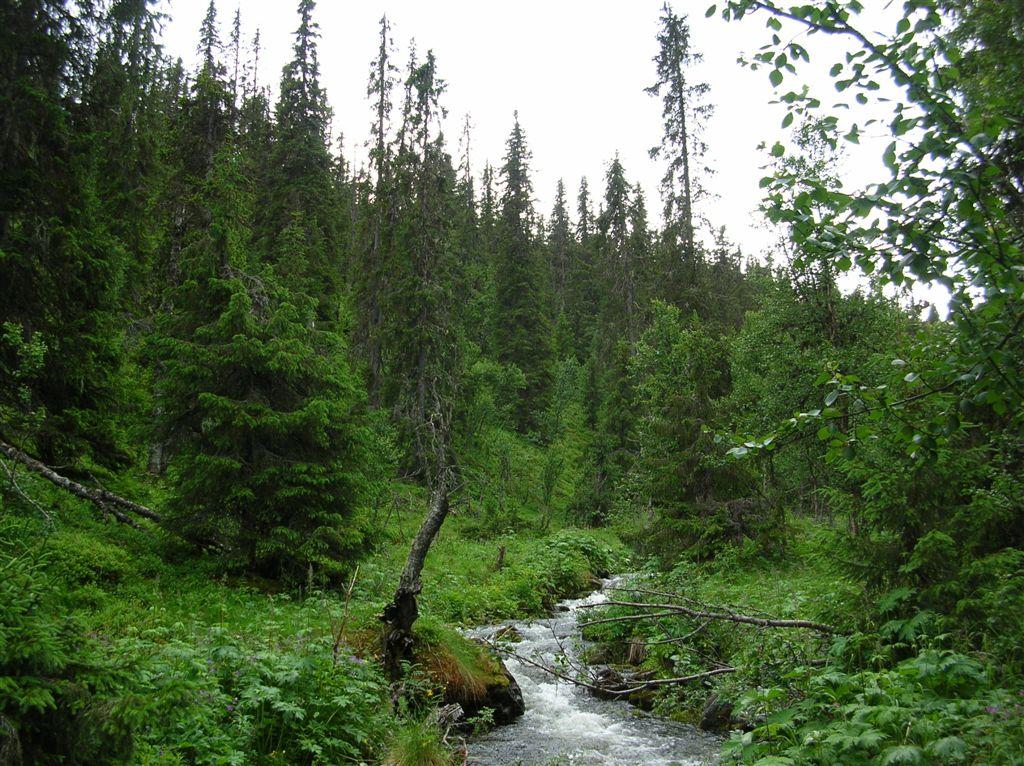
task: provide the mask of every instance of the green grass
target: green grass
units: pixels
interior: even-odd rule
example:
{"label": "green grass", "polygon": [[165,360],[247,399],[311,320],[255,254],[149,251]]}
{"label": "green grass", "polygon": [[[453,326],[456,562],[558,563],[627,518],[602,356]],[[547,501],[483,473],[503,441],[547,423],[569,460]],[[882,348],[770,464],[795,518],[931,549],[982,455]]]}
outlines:
{"label": "green grass", "polygon": [[[356,579],[349,604],[341,586],[286,591],[271,582],[232,575],[213,557],[196,556],[160,530],[145,533],[97,519],[95,509],[27,476],[21,482],[57,521],[48,525],[34,507],[4,500],[0,546],[34,562],[39,571],[31,575],[44,587],[47,616],[25,603],[24,620],[46,619],[19,632],[47,633],[64,623],[67,643],[54,647],[69,673],[80,674],[77,663],[95,663],[95,681],[75,690],[76,710],[104,710],[102,726],[116,742],[134,741],[133,762],[164,765],[244,762],[262,764],[378,762],[425,765],[447,763],[448,752],[428,725],[392,716],[379,660],[381,609],[390,599],[427,504],[423,488],[395,483],[389,503],[364,514],[373,547],[348,570]],[[625,551],[612,533],[562,529],[561,514],[550,515],[525,482],[496,515],[482,503],[457,503],[427,559],[417,632],[421,640],[411,686],[426,710],[449,691],[472,696],[503,675],[491,656],[454,628],[542,614],[560,599],[592,588],[592,578],[626,567]],[[26,676],[29,685],[65,684],[47,669],[50,659],[40,653],[38,676]],[[530,474],[537,468],[537,449],[523,442],[518,450],[531,458],[518,467]],[[45,717],[38,729],[63,729],[71,724]],[[146,501],[159,506],[159,488],[146,487]],[[126,495],[140,481],[122,476]],[[9,701],[0,688],[0,716]],[[17,603],[21,590],[11,587],[8,595]],[[497,568],[499,546],[505,549],[503,565]],[[81,731],[98,730],[96,720]]]}
{"label": "green grass", "polygon": [[382,766],[451,766],[455,761],[449,748],[442,742],[437,728],[428,720],[414,720],[401,723],[396,729]]}

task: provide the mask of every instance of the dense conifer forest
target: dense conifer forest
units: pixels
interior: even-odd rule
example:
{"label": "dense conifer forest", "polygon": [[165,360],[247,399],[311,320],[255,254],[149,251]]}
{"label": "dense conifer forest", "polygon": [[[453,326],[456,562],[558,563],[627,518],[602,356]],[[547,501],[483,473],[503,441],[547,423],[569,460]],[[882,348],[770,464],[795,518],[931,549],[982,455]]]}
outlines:
{"label": "dense conifer forest", "polygon": [[[719,734],[711,764],[1024,764],[1024,7],[1019,0],[905,0],[885,35],[862,28],[859,0],[740,0],[662,9],[647,92],[661,104],[665,132],[650,159],[664,172],[659,198],[650,200],[616,155],[601,178],[559,180],[551,210],[538,207],[529,125],[507,104],[508,136],[503,156],[476,160],[465,136],[444,133],[446,74],[433,52],[397,45],[389,18],[381,19],[368,76],[366,113],[333,115],[324,88],[315,0],[298,0],[291,58],[278,78],[260,67],[260,38],[245,34],[245,12],[210,2],[194,64],[168,58],[161,44],[161,12],[152,0],[6,0],[0,4],[0,764],[383,764],[411,766],[475,763],[474,736],[522,715],[523,697],[500,659],[542,665],[564,685]],[[762,211],[779,235],[769,260],[742,255],[706,202],[704,128],[716,94],[693,74],[701,53],[685,14],[706,14],[724,24],[756,26],[765,43],[747,59],[785,108],[790,141],[765,147]],[[590,592],[614,574],[604,602],[581,617],[582,648],[557,667],[517,650],[515,628],[480,643],[465,629],[545,617],[560,600]],[[854,189],[842,178],[842,150],[869,133],[888,136],[876,183]],[[346,162],[337,129],[360,121],[372,126],[364,167]],[[949,294],[948,315],[923,311],[913,296],[926,284]],[[818,69],[832,80],[824,97],[804,85]],[[881,102],[891,115],[883,122],[867,116]],[[832,54],[809,56],[811,37]]]}

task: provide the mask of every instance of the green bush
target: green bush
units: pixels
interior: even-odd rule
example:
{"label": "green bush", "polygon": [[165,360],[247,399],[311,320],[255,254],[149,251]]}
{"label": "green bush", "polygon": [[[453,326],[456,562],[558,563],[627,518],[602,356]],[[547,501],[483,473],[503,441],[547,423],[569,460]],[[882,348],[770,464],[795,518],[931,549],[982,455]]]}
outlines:
{"label": "green bush", "polygon": [[[835,670],[801,675],[790,688],[760,689],[744,697],[742,711],[758,724],[749,732],[734,735],[725,747],[726,762],[775,766],[821,766],[873,764],[982,764],[994,766],[1024,763],[1024,697],[991,687],[982,666],[975,660],[951,651],[928,649],[888,670],[849,672]],[[800,697],[790,704],[794,692]]]}
{"label": "green bush", "polygon": [[47,540],[47,555],[49,562],[49,569],[70,586],[100,583],[117,583],[136,575],[136,570],[132,558],[124,549],[102,541],[84,532],[64,529],[58,532]]}
{"label": "green bush", "polygon": [[133,714],[138,727],[140,748],[151,762],[210,764],[233,763],[279,764],[341,763],[366,759],[380,747],[388,709],[384,684],[376,667],[346,653],[335,656],[330,638],[316,638],[302,631],[287,645],[261,647],[213,627],[205,638],[196,643],[167,639],[159,629],[139,638],[123,640],[117,648],[126,656],[144,658],[135,691]]}
{"label": "green bush", "polygon": [[0,561],[0,763],[91,765],[124,763],[131,754],[131,731],[121,695],[127,679],[127,670],[112,664],[99,645],[69,613],[62,591],[37,562],[29,561],[29,554],[7,550]]}
{"label": "green bush", "polygon": [[455,762],[451,750],[445,745],[437,728],[430,719],[405,721],[396,731],[382,766],[450,766]]}

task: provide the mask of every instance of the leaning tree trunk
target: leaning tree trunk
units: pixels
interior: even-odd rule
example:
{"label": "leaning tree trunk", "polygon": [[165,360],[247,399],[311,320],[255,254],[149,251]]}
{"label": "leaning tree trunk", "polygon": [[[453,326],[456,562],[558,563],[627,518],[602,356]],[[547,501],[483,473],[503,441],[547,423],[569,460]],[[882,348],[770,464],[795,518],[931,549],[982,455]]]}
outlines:
{"label": "leaning tree trunk", "polygon": [[403,673],[403,663],[411,660],[414,643],[412,627],[418,616],[417,597],[422,588],[421,575],[428,552],[449,512],[449,496],[454,484],[454,472],[450,464],[451,428],[451,398],[439,394],[437,378],[430,387],[435,405],[429,417],[421,410],[424,421],[421,427],[428,435],[434,458],[433,473],[429,473],[430,499],[427,513],[413,541],[392,602],[386,606],[380,618],[385,624],[383,643],[383,658],[384,668],[397,694],[398,685]]}
{"label": "leaning tree trunk", "polygon": [[392,683],[401,680],[403,662],[410,661],[414,642],[412,627],[418,616],[417,596],[422,589],[421,574],[428,551],[448,513],[451,472],[447,465],[442,465],[436,476],[431,492],[428,512],[413,542],[393,600],[384,609],[380,619],[385,623],[383,657],[385,670]]}

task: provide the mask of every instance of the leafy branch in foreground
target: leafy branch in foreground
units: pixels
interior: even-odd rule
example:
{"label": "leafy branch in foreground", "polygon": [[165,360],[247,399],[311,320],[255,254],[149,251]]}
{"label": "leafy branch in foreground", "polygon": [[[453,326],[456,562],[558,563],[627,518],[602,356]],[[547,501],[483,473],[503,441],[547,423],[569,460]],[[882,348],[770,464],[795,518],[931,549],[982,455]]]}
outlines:
{"label": "leafy branch in foreground", "polygon": [[[960,401],[981,399],[998,413],[1014,413],[1024,395],[1019,358],[1022,351],[1019,329],[1024,313],[1024,256],[1021,217],[1024,212],[1024,179],[1015,149],[1019,122],[1012,106],[1021,86],[1000,82],[1004,100],[995,104],[974,62],[978,55],[969,19],[951,30],[938,0],[908,0],[892,31],[881,36],[868,33],[855,23],[864,6],[857,0],[788,6],[760,0],[732,0],[723,6],[722,15],[727,21],[763,13],[771,37],[749,64],[754,68],[767,67],[775,89],[811,59],[806,46],[780,35],[785,23],[807,33],[833,35],[849,42],[844,56],[828,72],[838,93],[853,93],[856,104],[842,100],[819,122],[822,138],[835,146],[837,130],[847,142],[857,143],[868,127],[887,129],[891,139],[881,156],[890,176],[859,191],[832,188],[812,178],[783,171],[761,181],[768,194],[764,207],[771,220],[787,226],[799,257],[828,257],[840,271],[859,270],[902,289],[921,284],[940,285],[950,292],[950,319],[957,332],[948,354],[933,361],[929,370],[941,389],[954,380],[962,383]],[[778,95],[788,110],[783,126],[822,108],[822,101],[805,86]],[[877,107],[891,109],[888,124],[872,115]],[[771,154],[781,158],[787,148],[776,143]],[[847,110],[852,119],[843,123],[834,113]],[[903,92],[900,100],[887,98],[893,87]],[[990,9],[992,15],[1011,11]],[[946,413],[955,412],[952,400]]]}

